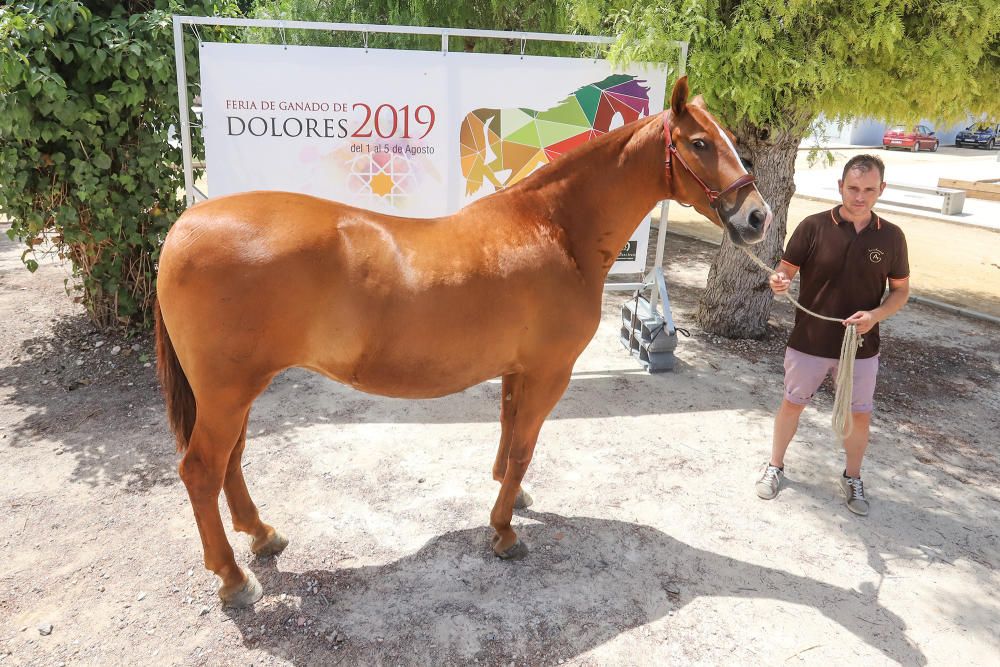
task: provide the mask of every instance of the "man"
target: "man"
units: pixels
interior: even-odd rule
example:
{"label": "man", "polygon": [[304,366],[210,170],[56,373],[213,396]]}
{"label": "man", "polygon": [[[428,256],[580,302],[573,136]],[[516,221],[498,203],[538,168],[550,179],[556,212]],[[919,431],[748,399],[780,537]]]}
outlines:
{"label": "man", "polygon": [[[886,186],[882,159],[872,155],[858,155],[848,160],[838,184],[843,203],[829,211],[807,217],[792,234],[778,269],[770,278],[770,287],[775,294],[785,294],[796,272],[800,275],[799,303],[818,314],[845,319],[840,323],[818,319],[797,309],[795,323],[785,350],[785,395],[776,416],[770,460],[755,490],[762,499],[776,498],[783,480],[785,452],[797,429],[801,413],[828,373],[836,374],[845,327],[853,323],[864,341],[854,364],[852,401],[853,429],[845,439],[846,467],[839,480],[849,511],[865,516],[870,508],[861,479],[861,465],[869,440],[869,429],[878,364],[879,340],[878,323],[898,312],[909,299],[909,271],[906,242],[901,230],[871,211]],[[887,282],[890,291],[883,301]]]}

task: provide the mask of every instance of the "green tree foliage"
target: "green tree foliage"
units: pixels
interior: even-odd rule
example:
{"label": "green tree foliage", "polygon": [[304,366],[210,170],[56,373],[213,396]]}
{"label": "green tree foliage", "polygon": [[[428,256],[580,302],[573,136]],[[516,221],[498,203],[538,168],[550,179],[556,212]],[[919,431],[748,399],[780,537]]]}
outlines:
{"label": "green tree foliage", "polygon": [[[928,118],[942,122],[963,119],[968,113],[1000,115],[1000,3],[993,0],[788,0],[571,0],[577,21],[591,30],[620,34],[611,56],[622,61],[670,58],[664,47],[669,39],[690,41],[689,73],[694,91],[704,94],[709,107],[737,135],[743,152],[754,161],[762,193],[775,211],[774,227],[758,254],[773,265],[779,260],[786,228],[787,207],[794,190],[793,176],[796,150],[819,114],[843,120],[858,116],[900,121]],[[762,337],[772,301],[765,276],[726,240],[713,266],[699,313],[700,324],[708,330],[734,337]]]}
{"label": "green tree foliage", "polygon": [[[155,283],[155,264],[163,236],[182,209],[177,190],[183,185],[180,150],[168,146],[168,128],[178,120],[171,13],[232,12],[235,6],[223,1],[186,3],[175,0],[101,1],[37,0],[0,6],[0,174],[0,210],[11,221],[10,236],[27,242],[23,259],[30,271],[38,267],[38,254],[50,252],[71,260],[74,277],[71,286],[98,327],[148,326]],[[195,66],[193,43],[187,57]]]}
{"label": "green tree foliage", "polygon": [[[425,26],[476,29],[568,33],[572,28],[567,5],[561,2],[534,2],[530,0],[475,0],[467,2],[440,0],[257,0],[252,14],[254,18],[409,26]],[[254,36],[257,41],[279,42],[282,38],[291,43],[358,47],[364,37],[356,33],[333,34],[311,31],[286,31],[284,35],[275,36],[274,31],[260,31]],[[367,43],[370,48],[410,48],[435,49],[440,47],[440,38],[370,34]],[[465,38],[461,43],[449,46],[467,51],[510,53],[519,48],[521,43],[511,40]],[[533,42],[528,45],[528,52],[535,55],[573,55],[581,49],[578,45]]]}

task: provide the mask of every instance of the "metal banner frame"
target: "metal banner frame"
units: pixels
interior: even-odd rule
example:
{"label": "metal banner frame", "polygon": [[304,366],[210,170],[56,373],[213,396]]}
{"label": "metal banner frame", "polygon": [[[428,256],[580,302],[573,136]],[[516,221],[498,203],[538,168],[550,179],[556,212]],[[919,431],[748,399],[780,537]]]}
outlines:
{"label": "metal banner frame", "polygon": [[[616,39],[612,37],[508,31],[458,29],[433,27],[248,19],[173,15],[173,29],[180,118],[180,135],[182,146],[186,198],[188,207],[208,197],[194,186],[190,111],[188,98],[186,62],[184,56],[184,25],[193,26],[196,33],[198,25],[261,28],[269,28],[281,31],[292,29],[363,33],[366,44],[368,33],[441,36],[441,56],[448,56],[450,37],[466,37],[519,40],[523,48],[526,41],[541,41],[592,44],[597,48],[612,44]],[[637,291],[652,286],[650,309],[655,312],[658,298],[663,300],[664,319],[670,323],[669,330],[674,333],[662,267],[669,199],[662,203],[658,230],[655,263],[652,270],[644,273],[643,282],[627,282],[605,283],[605,290]],[[675,41],[670,43],[679,48],[680,53],[677,70],[679,77],[685,74],[689,42]]]}

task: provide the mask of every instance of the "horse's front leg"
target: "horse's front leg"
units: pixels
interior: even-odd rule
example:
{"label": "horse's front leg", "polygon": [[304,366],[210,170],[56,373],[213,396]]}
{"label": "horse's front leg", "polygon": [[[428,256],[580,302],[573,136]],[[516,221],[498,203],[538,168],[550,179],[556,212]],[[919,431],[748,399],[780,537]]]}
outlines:
{"label": "horse's front leg", "polygon": [[[496,532],[493,541],[493,551],[502,558],[520,558],[527,554],[527,547],[521,543],[511,525],[514,507],[520,492],[520,485],[530,463],[541,426],[566,389],[572,369],[571,364],[568,368],[542,373],[526,373],[504,377],[504,409],[509,415],[509,437],[506,441],[502,435],[498,462],[506,444],[508,451],[499,494],[491,515],[491,525]],[[502,417],[502,431],[508,428],[506,421]]]}
{"label": "horse's front leg", "polygon": [[[501,436],[497,454],[493,468],[493,478],[498,482],[502,483],[506,473],[513,432],[515,393],[519,396],[523,385],[520,375],[505,375],[502,379],[501,410],[500,409]],[[514,509],[524,509],[530,506],[534,501],[522,484],[519,488],[514,505]]]}

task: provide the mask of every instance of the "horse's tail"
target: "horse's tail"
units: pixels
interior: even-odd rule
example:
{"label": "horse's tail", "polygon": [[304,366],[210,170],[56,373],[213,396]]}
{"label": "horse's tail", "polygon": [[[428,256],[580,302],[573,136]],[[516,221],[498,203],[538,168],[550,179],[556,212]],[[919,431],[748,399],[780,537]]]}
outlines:
{"label": "horse's tail", "polygon": [[178,452],[185,452],[194,426],[196,414],[196,405],[190,384],[178,360],[170,338],[163,321],[158,301],[154,305],[157,355],[157,369],[166,405],[169,424],[176,438]]}

